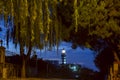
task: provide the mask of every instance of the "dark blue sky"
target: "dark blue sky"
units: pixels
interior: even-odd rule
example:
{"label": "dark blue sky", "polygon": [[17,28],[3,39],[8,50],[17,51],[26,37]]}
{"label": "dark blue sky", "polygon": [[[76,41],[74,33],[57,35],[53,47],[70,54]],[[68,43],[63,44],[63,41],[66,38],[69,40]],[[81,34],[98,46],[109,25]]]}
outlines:
{"label": "dark blue sky", "polygon": [[[94,70],[98,70],[95,65],[94,63],[94,59],[95,59],[93,52],[94,54],[94,51],[92,51],[89,49],[88,48],[82,49],[79,47],[76,49],[72,49],[71,46],[73,44],[65,42],[61,42],[59,47],[58,54],[55,48],[54,47],[52,51],[48,51],[42,50],[40,53],[40,50],[36,50],[37,52],[38,58],[49,59],[56,59],[61,61],[61,51],[64,47],[65,48],[67,56],[67,63],[79,64],[85,67],[87,67]],[[2,29],[2,31],[0,33],[0,39],[4,40],[3,46],[4,45],[6,47],[5,37],[6,29],[4,26],[4,22],[2,21],[0,21],[0,26]],[[13,43],[12,45],[12,41],[8,44],[11,44],[8,46],[10,47],[5,49],[13,52],[19,53],[19,47],[16,49],[15,50]]]}

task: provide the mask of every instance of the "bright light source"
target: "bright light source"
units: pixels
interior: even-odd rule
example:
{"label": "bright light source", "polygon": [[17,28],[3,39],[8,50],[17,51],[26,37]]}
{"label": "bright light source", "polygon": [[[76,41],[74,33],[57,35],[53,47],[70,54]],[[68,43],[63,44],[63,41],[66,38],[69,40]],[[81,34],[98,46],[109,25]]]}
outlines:
{"label": "bright light source", "polygon": [[62,54],[65,54],[66,52],[64,48],[62,50]]}

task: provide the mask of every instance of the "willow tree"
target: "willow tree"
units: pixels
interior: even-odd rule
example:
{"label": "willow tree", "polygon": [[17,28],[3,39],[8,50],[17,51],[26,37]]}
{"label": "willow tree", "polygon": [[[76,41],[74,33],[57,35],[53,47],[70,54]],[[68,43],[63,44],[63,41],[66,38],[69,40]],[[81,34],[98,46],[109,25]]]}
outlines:
{"label": "willow tree", "polygon": [[[41,49],[45,47],[50,47],[50,49],[53,45],[57,45],[58,46],[60,39],[61,33],[59,32],[62,32],[60,28],[60,22],[58,23],[57,13],[56,10],[59,3],[59,1],[55,0],[0,0],[0,14],[3,14],[6,23],[6,27],[8,27],[9,22],[9,18],[13,23],[12,27],[11,25],[12,30],[11,34],[8,33],[8,39],[14,39],[13,40],[14,44],[17,46],[19,43],[20,47],[20,54],[22,58],[22,69],[21,76],[24,77],[25,77],[26,73],[25,70],[25,66],[27,61],[30,57],[31,53],[33,47]],[[27,51],[26,53],[24,49],[27,49]],[[9,33],[10,29],[8,29],[8,31]],[[12,36],[9,36],[10,34]],[[10,40],[6,40],[8,41]],[[60,1],[61,3],[61,0]]]}

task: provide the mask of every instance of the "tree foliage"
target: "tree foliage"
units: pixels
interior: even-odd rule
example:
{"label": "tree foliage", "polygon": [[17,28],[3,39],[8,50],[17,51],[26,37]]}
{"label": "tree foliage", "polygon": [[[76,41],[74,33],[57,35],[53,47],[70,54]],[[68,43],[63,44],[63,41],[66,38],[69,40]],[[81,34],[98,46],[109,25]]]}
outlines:
{"label": "tree foliage", "polygon": [[[120,33],[119,31],[120,31],[119,23],[120,21],[119,22],[120,13],[119,15],[120,10],[119,8],[120,4],[119,6],[120,1],[118,0],[114,0],[116,1],[112,0],[108,1],[104,0],[80,0],[78,1],[77,2],[77,8],[74,8],[74,4],[72,7],[73,9],[68,12],[74,15],[72,16],[70,16],[71,18],[67,18],[68,16],[66,15],[65,17],[70,20],[72,17],[72,20],[76,17],[74,16],[75,14],[78,18],[77,19],[77,25],[78,25],[77,29],[78,29],[76,33],[75,32],[71,30],[72,34],[71,33],[70,40],[73,37],[74,40],[73,41],[76,39],[78,41],[74,41],[77,42],[81,45],[82,44],[84,45],[82,46],[87,46],[91,48],[94,48],[98,43],[107,42],[108,45],[113,44],[115,44],[116,40],[116,38],[119,38]],[[70,27],[71,27],[72,23],[72,21],[70,21],[68,20],[68,21],[63,18],[64,23],[66,21],[65,25]],[[72,4],[72,2],[70,6],[69,0],[67,0],[68,2],[67,6],[71,7]],[[84,36],[86,38],[83,42],[82,40]],[[95,43],[96,41],[97,43],[93,45],[92,45],[94,40]],[[61,15],[61,16],[65,15],[63,14],[62,13],[64,13],[63,10],[62,12]],[[63,9],[65,11],[66,4]],[[71,25],[66,24],[69,23],[71,22]],[[80,38],[76,37],[78,34]],[[117,40],[118,44],[119,44],[119,39]],[[77,35],[75,37],[74,36],[74,35]],[[114,35],[114,39],[113,37]],[[73,23],[74,25],[74,22]]]}
{"label": "tree foliage", "polygon": [[[14,32],[13,37],[14,35],[14,41],[15,43],[19,43],[20,41],[18,40],[23,39],[23,44],[28,47],[30,42],[31,42],[33,46],[36,46],[40,48],[45,45],[47,45],[58,44],[59,42],[61,29],[59,24],[61,24],[58,18],[60,18],[57,15],[57,8],[58,4],[62,1],[52,0],[53,1],[47,0],[33,0],[35,1],[27,0],[0,0],[0,14],[4,14],[4,18],[6,22],[7,25],[8,23],[8,17],[10,17],[11,21],[12,19],[14,24],[13,26]],[[54,40],[51,40],[52,39]]]}

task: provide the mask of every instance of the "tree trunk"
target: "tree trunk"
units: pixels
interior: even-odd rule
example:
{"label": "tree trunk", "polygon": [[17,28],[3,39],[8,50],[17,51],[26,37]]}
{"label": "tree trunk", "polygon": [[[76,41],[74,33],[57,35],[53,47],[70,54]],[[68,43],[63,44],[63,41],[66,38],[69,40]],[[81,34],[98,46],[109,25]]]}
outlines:
{"label": "tree trunk", "polygon": [[24,78],[26,77],[26,62],[24,58],[22,61],[22,68],[21,73],[21,77]]}
{"label": "tree trunk", "polygon": [[21,77],[24,78],[26,77],[26,61],[27,63],[30,57],[32,48],[31,45],[32,44],[30,44],[28,52],[26,57],[25,58],[24,51],[24,47],[23,49],[21,45],[21,54],[22,60],[22,64]]}
{"label": "tree trunk", "polygon": [[20,46],[20,55],[22,60],[21,71],[21,77],[24,78],[26,77],[26,68],[25,70],[26,66],[25,68],[26,62],[24,53],[24,49],[23,42],[21,39],[20,43],[21,41]]}

